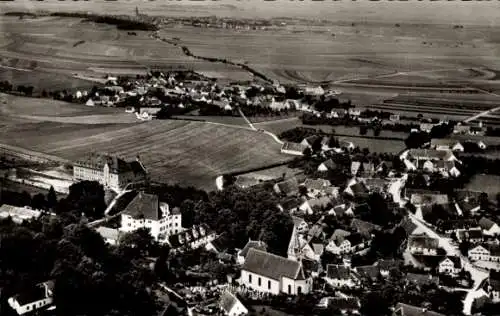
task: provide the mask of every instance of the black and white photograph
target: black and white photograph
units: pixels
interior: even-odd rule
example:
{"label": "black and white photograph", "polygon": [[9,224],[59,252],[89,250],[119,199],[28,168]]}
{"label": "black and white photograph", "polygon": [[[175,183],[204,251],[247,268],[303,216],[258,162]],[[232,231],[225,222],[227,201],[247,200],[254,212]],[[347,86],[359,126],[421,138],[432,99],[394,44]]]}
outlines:
{"label": "black and white photograph", "polygon": [[500,0],[0,0],[0,316],[500,316]]}

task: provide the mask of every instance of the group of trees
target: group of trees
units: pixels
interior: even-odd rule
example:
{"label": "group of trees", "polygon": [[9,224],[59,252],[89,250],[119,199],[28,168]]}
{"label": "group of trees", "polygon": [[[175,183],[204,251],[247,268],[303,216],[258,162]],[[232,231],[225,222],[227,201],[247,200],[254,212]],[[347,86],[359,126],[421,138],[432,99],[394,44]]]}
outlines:
{"label": "group of trees", "polygon": [[[125,238],[118,248],[108,248],[101,236],[91,229],[81,224],[64,225],[58,218],[45,217],[37,220],[17,225],[7,220],[0,221],[0,235],[2,239],[0,246],[0,286],[2,290],[1,304],[5,306],[8,297],[30,289],[36,284],[51,279],[55,281],[55,301],[57,315],[72,316],[152,315],[159,309],[151,291],[155,282],[155,275],[144,266],[141,255],[135,250],[144,249],[144,244],[136,244],[136,240],[145,240],[141,236]],[[7,308],[3,308],[4,313],[10,316]]]}

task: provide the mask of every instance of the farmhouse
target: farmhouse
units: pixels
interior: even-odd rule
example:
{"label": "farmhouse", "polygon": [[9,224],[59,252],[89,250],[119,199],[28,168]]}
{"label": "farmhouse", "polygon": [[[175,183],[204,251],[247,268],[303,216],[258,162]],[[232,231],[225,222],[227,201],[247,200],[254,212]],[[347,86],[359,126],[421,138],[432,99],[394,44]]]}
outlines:
{"label": "farmhouse", "polygon": [[290,240],[288,248],[287,257],[292,260],[296,260],[308,259],[314,261],[319,261],[320,255],[316,253],[311,245],[303,236],[303,235],[298,232],[297,226],[294,226]]}
{"label": "farmhouse", "polygon": [[431,142],[431,148],[436,150],[440,150],[449,151],[447,150],[462,152],[464,151],[464,147],[459,141],[451,139],[432,139]]}
{"label": "farmhouse", "polygon": [[442,274],[452,275],[453,276],[458,274],[462,269],[462,265],[460,257],[456,256],[448,256],[443,259],[438,265],[438,272]]}
{"label": "farmhouse", "polygon": [[428,161],[426,160],[437,161],[441,160],[446,161],[454,161],[458,160],[453,154],[452,150],[440,150],[418,149],[410,149],[402,153],[400,157],[401,159],[405,159],[410,161],[419,160]]}
{"label": "farmhouse", "polygon": [[353,275],[350,267],[341,265],[331,264],[327,264],[327,269],[325,279],[325,281],[333,287],[337,288],[348,287],[352,288],[356,286],[357,284],[356,280]]}
{"label": "farmhouse", "polygon": [[294,195],[298,193],[299,191],[299,182],[297,178],[295,176],[284,181],[277,183],[273,186],[273,188],[276,194],[278,194],[288,196]]}
{"label": "farmhouse", "polygon": [[168,238],[169,244],[173,250],[180,251],[195,249],[203,247],[215,240],[216,237],[215,232],[211,231],[206,225],[203,224],[198,226],[194,226],[189,229],[184,229],[180,232],[176,234],[170,235]]}
{"label": "farmhouse", "polygon": [[54,281],[47,281],[36,285],[32,288],[25,291],[9,298],[7,301],[10,307],[16,311],[18,315],[21,315],[43,309],[53,304]]}
{"label": "farmhouse", "polygon": [[305,294],[309,293],[312,289],[312,278],[306,276],[301,262],[292,260],[259,250],[251,248],[248,253],[241,270],[241,276],[240,283],[247,287],[260,292],[264,292],[276,295],[283,293],[290,295]]}
{"label": "farmhouse", "polygon": [[500,262],[500,247],[499,245],[489,244],[485,244],[481,245],[478,245],[468,251],[468,257],[473,261],[487,261]]}
{"label": "farmhouse", "polygon": [[298,156],[302,156],[303,155],[306,148],[309,148],[301,143],[299,143],[286,142],[282,145],[281,149],[281,153]]}
{"label": "farmhouse", "polygon": [[409,251],[413,254],[430,255],[437,255],[437,251],[439,244],[438,240],[428,236],[424,235],[411,235],[408,240],[408,247]]}
{"label": "farmhouse", "polygon": [[482,217],[479,221],[479,225],[483,231],[484,236],[485,235],[490,236],[500,235],[500,226],[496,223],[489,219],[485,217]]}
{"label": "farmhouse", "polygon": [[456,230],[457,240],[460,242],[467,241],[474,244],[474,243],[478,243],[482,241],[483,240],[483,236],[482,231],[480,228],[473,228],[469,229],[458,229]]}
{"label": "farmhouse", "polygon": [[138,158],[134,161],[128,162],[115,156],[91,153],[86,157],[76,162],[73,167],[73,178],[78,181],[82,180],[97,181],[102,184],[115,190],[119,190],[132,183],[142,183],[146,181],[147,177],[147,173],[143,165]]}
{"label": "farmhouse", "polygon": [[14,222],[20,224],[24,221],[27,221],[31,219],[37,218],[41,216],[42,212],[37,210],[34,210],[28,207],[19,207],[6,204],[0,205],[0,218],[6,218],[10,217]]}
{"label": "farmhouse", "polygon": [[141,228],[146,228],[150,229],[151,234],[156,241],[164,241],[167,236],[181,232],[183,229],[181,226],[181,216],[180,212],[176,207],[171,211],[167,203],[159,202],[158,196],[156,195],[139,192],[136,196],[127,206],[121,215],[121,223],[120,230],[123,232],[131,232]]}

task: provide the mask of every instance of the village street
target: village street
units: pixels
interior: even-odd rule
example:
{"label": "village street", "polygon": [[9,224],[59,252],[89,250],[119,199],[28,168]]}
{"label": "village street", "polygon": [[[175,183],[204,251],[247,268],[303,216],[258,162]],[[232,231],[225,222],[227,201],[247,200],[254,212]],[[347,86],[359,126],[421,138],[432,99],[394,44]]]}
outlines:
{"label": "village street", "polygon": [[488,274],[485,270],[475,266],[466,257],[461,254],[458,248],[451,243],[451,239],[441,236],[419,219],[413,214],[409,213],[409,216],[413,223],[422,231],[431,237],[439,240],[439,245],[445,250],[448,255],[458,256],[461,258],[464,269],[470,273],[473,281],[473,289],[467,290],[467,294],[464,303],[464,314],[471,315],[471,309],[474,299],[483,295],[484,291],[478,291],[479,287],[488,276]]}

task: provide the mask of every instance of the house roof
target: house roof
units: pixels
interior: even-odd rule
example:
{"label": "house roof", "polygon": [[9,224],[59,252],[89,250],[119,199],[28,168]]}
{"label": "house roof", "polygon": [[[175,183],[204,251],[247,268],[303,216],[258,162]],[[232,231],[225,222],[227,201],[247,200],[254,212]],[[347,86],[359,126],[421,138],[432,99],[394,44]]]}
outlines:
{"label": "house roof", "polygon": [[286,142],[282,145],[281,151],[282,150],[294,151],[302,153],[308,147],[300,143]]}
{"label": "house roof", "polygon": [[380,274],[380,269],[378,266],[370,265],[364,265],[366,266],[361,266],[355,267],[356,272],[361,276],[364,277],[372,279],[377,279]]}
{"label": "house roof", "polygon": [[408,243],[409,247],[415,247],[429,249],[437,249],[439,246],[439,240],[428,236],[416,235],[411,235],[409,238]]}
{"label": "house roof", "polygon": [[307,201],[307,202],[311,208],[315,206],[321,207],[325,207],[326,206],[331,202],[331,198],[327,196],[322,196],[322,197],[311,199]]}
{"label": "house roof", "polygon": [[117,241],[119,238],[120,233],[118,229],[109,228],[107,227],[101,226],[96,229],[96,230],[104,239],[108,239]]}
{"label": "house roof", "polygon": [[411,203],[415,205],[426,205],[441,204],[439,205],[447,204],[449,203],[448,196],[445,194],[434,194],[432,193],[422,194],[415,193],[411,195]]}
{"label": "house roof", "polygon": [[413,148],[415,149],[409,149],[408,154],[408,156],[417,159],[442,160],[448,160],[454,156],[451,150],[441,150],[421,149],[417,149]]}
{"label": "house roof", "polygon": [[328,187],[331,186],[331,182],[328,180],[322,179],[318,178],[320,179],[306,179],[306,180],[303,184],[307,189],[311,190],[315,190],[319,191],[324,190]]}
{"label": "house roof", "polygon": [[40,300],[46,298],[45,285],[49,290],[53,291],[54,287],[54,282],[52,281],[48,281],[46,282],[41,283],[34,285],[36,286],[31,287],[20,293],[19,293],[14,296],[18,302],[21,306],[26,304]]}
{"label": "house roof", "polygon": [[157,195],[144,193],[145,192],[139,192],[131,202],[127,206],[124,210],[122,214],[127,214],[135,218],[143,218],[157,221],[162,218],[162,213],[159,206],[160,206],[159,199]]}
{"label": "house roof", "polygon": [[485,217],[482,217],[479,221],[478,223],[480,227],[484,230],[488,230],[495,225],[495,222]]}
{"label": "house roof", "polygon": [[493,256],[500,256],[500,245],[493,244],[489,244],[487,248],[490,252],[490,255]]}
{"label": "house roof", "polygon": [[350,242],[351,246],[353,246],[361,244],[364,240],[362,235],[358,233],[354,233],[344,237],[344,238]]}
{"label": "house roof", "polygon": [[76,166],[87,168],[95,170],[102,170],[106,164],[110,167],[110,172],[115,173],[123,173],[131,171],[135,173],[146,173],[141,163],[136,161],[128,162],[123,159],[116,156],[94,153],[90,153],[85,157],[75,162]]}
{"label": "house roof", "polygon": [[438,277],[433,276],[429,274],[428,274],[406,273],[406,280],[410,281],[410,282],[422,285],[425,284],[436,284],[440,283]]}
{"label": "house roof", "polygon": [[462,263],[460,257],[456,256],[448,256],[441,260],[440,264],[446,260],[450,260],[453,264],[455,269],[461,269],[462,265]]}
{"label": "house roof", "polygon": [[176,248],[181,246],[184,244],[189,243],[202,238],[212,233],[213,233],[206,224],[202,224],[198,226],[194,226],[190,229],[187,229],[176,234],[169,236],[169,241],[172,247]]}
{"label": "house roof", "polygon": [[328,170],[333,170],[337,168],[337,165],[331,158],[327,160],[322,163]]}
{"label": "house roof", "polygon": [[250,249],[254,248],[259,250],[266,251],[267,251],[267,245],[265,242],[261,241],[257,241],[249,240],[242,250],[240,251],[238,255],[244,257],[245,259]]}
{"label": "house roof", "polygon": [[326,274],[328,278],[338,280],[347,280],[351,278],[351,273],[350,268],[342,265],[328,264]]}
{"label": "house roof", "polygon": [[253,248],[251,248],[248,252],[244,263],[242,269],[243,270],[267,277],[271,279],[280,281],[282,277],[285,277],[294,280],[301,280],[305,279],[304,272],[301,263],[263,251]]}
{"label": "house roof", "polygon": [[219,301],[219,305],[228,315],[235,305],[239,303],[239,301],[235,295],[228,291],[226,291],[221,294]]}
{"label": "house roof", "polygon": [[457,233],[458,240],[459,239],[461,240],[466,239],[481,239],[483,236],[481,229],[471,229],[467,230],[459,230]]}
{"label": "house roof", "polygon": [[401,227],[404,229],[407,235],[411,235],[417,228],[417,225],[412,222],[408,217],[406,217],[402,219],[399,225]]}
{"label": "house roof", "polygon": [[320,255],[323,254],[325,246],[321,243],[311,243],[311,248],[312,246],[313,251],[316,255]]}
{"label": "house roof", "polygon": [[397,316],[444,316],[446,315],[442,314],[428,310],[423,308],[410,305],[401,303],[398,303],[395,308],[394,314]]}
{"label": "house roof", "polygon": [[496,291],[500,291],[500,272],[498,272],[494,270],[490,270],[489,272],[489,276],[488,281],[490,286]]}
{"label": "house roof", "polygon": [[336,229],[333,233],[329,240],[332,241],[336,240],[340,238],[343,238],[350,235],[351,233],[342,229]]}
{"label": "house roof", "polygon": [[341,310],[342,311],[348,311],[346,310],[354,311],[359,309],[360,307],[360,303],[358,298],[354,297],[330,297],[326,299],[328,300],[328,306],[332,306]]}
{"label": "house roof", "polygon": [[297,178],[293,177],[291,178],[281,182],[275,184],[280,192],[288,195],[297,193],[299,190],[299,184]]}
{"label": "house roof", "polygon": [[290,198],[285,199],[281,202],[279,204],[284,211],[289,211],[293,209],[297,209],[303,202],[303,200],[299,198],[294,197],[290,197]]}
{"label": "house roof", "polygon": [[441,146],[447,146],[452,147],[456,145],[459,141],[455,139],[443,138],[442,139],[438,138],[434,138],[432,139],[431,140],[431,145],[432,147]]}
{"label": "house roof", "polygon": [[357,220],[356,218],[351,221],[351,225],[350,226],[359,233],[365,235],[369,235],[375,230],[379,230],[382,228],[381,227],[375,224],[358,219]]}
{"label": "house roof", "polygon": [[402,265],[403,265],[404,262],[402,260],[390,259],[380,259],[374,264],[380,268],[380,270],[389,270],[393,268],[396,268]]}

